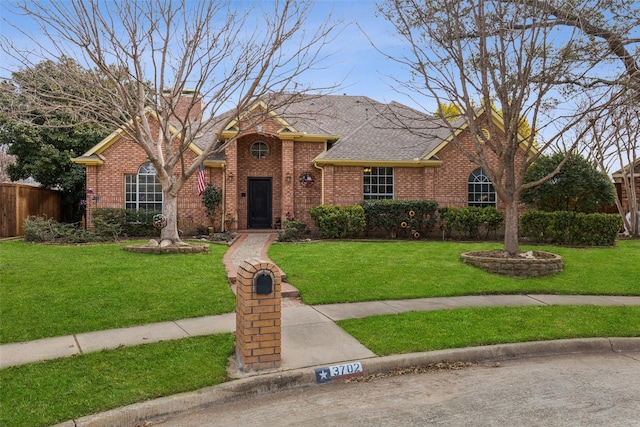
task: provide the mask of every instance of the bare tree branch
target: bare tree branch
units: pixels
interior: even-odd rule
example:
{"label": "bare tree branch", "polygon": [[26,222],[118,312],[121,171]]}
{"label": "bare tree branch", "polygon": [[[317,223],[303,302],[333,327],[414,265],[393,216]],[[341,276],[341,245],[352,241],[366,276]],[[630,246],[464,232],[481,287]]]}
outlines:
{"label": "bare tree branch", "polygon": [[[540,0],[433,0],[426,3],[415,0],[387,0],[378,10],[393,25],[405,49],[387,55],[412,71],[412,80],[400,82],[401,87],[418,99],[433,99],[440,105],[452,103],[458,107],[471,135],[479,135],[471,142],[460,139],[457,132],[461,122],[442,120],[440,126],[447,129],[455,146],[472,162],[481,167],[490,179],[505,209],[505,250],[513,255],[518,249],[518,205],[521,192],[550,178],[559,171],[563,163],[549,175],[535,182],[524,184],[524,177],[527,170],[545,150],[561,150],[570,154],[587,131],[576,126],[585,115],[602,111],[610,101],[608,83],[624,82],[638,77],[635,59],[626,48],[627,32],[610,30],[605,17],[589,8],[563,9],[565,3]],[[521,135],[518,128],[525,117],[533,131],[528,135]],[[607,67],[603,73],[602,60],[610,61],[613,55],[623,67]],[[638,11],[630,10],[629,21],[638,22]],[[503,127],[490,118],[499,112]],[[493,137],[488,139],[481,136],[484,126]],[[596,39],[607,41],[605,50]],[[621,80],[618,75],[625,73],[629,78]]]}
{"label": "bare tree branch", "polygon": [[[21,0],[13,5],[16,10],[32,19],[45,37],[39,40],[31,36],[42,56],[54,60],[70,57],[95,72],[86,77],[69,67],[63,67],[67,79],[81,79],[80,83],[98,94],[90,102],[80,94],[56,93],[23,93],[25,97],[36,97],[53,109],[62,104],[74,107],[79,114],[91,112],[91,118],[113,129],[123,129],[145,152],[156,169],[170,213],[168,226],[162,230],[164,238],[178,241],[175,207],[170,207],[182,187],[208,157],[224,148],[219,139],[227,125],[260,98],[275,93],[282,95],[276,98],[282,107],[292,100],[293,92],[332,90],[299,83],[305,73],[320,65],[325,58],[321,52],[341,24],[328,19],[315,29],[307,27],[311,1],[280,0],[263,4],[227,1],[192,2],[185,0],[93,1],[75,0],[46,3]],[[10,40],[2,39],[0,49],[29,68],[36,55],[16,49]],[[186,162],[184,153],[204,131],[214,135],[194,162]],[[195,94],[186,107],[182,95],[187,89]],[[233,111],[223,123],[215,119],[224,111]],[[39,77],[50,86],[56,82],[43,75]],[[155,131],[155,123],[160,124],[160,132]]]}

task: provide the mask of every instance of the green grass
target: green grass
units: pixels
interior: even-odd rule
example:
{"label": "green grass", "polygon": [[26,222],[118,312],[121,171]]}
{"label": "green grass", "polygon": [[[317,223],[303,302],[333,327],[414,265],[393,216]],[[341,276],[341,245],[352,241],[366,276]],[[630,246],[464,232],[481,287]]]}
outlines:
{"label": "green grass", "polygon": [[226,380],[226,364],[234,349],[233,334],[206,336],[107,351],[58,360],[2,369],[0,375],[2,386],[0,393],[0,425],[8,427],[28,426],[32,427],[49,425],[133,403],[222,383]]}
{"label": "green grass", "polygon": [[461,263],[460,252],[500,248],[501,244],[421,241],[383,242],[322,242],[291,244],[274,244],[269,249],[269,257],[286,272],[288,281],[301,291],[302,299],[309,304],[315,304],[481,294],[515,294],[530,293],[640,295],[640,240],[622,240],[613,248],[522,247],[525,249],[545,250],[563,255],[565,270],[555,276],[540,278],[514,278],[495,275]]}
{"label": "green grass", "polygon": [[380,356],[395,354],[494,344],[572,338],[603,337],[640,337],[640,307],[548,306],[544,307],[519,307],[471,308],[425,312],[410,312],[394,315],[374,316],[362,319],[351,319],[339,321],[338,325],[372,351]]}
{"label": "green grass", "polygon": [[54,245],[28,244],[21,241],[0,242],[0,343],[16,342],[70,334],[231,312],[235,309],[235,300],[229,286],[222,261],[227,246],[211,244],[209,254],[177,255],[151,255],[126,252],[120,248],[130,243],[89,245]]}
{"label": "green grass", "polygon": [[[10,342],[229,312],[236,306],[221,261],[227,246],[213,245],[209,255],[145,255],[121,251],[122,244],[61,246],[0,242],[0,342]],[[497,244],[433,242],[324,242],[309,244],[277,244],[270,247],[269,256],[286,272],[290,281],[301,290],[306,304],[476,294],[543,292],[548,293],[640,295],[639,241],[621,241],[615,248],[578,249],[543,248],[564,256],[566,270],[553,278],[518,279],[495,276],[460,263],[459,252],[501,247]],[[46,425],[144,400],[217,384],[226,380],[225,367],[233,349],[233,335],[224,334],[101,352],[0,370],[0,425],[9,427]],[[538,307],[464,309],[382,316],[338,322],[344,328],[379,355],[508,342],[594,336],[640,336],[640,307],[561,307]]]}

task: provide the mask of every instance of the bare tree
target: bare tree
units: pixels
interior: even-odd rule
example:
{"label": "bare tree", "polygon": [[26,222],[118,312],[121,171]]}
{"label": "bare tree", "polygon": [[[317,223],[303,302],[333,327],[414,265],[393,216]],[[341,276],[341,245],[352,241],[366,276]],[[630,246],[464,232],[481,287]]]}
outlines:
{"label": "bare tree", "polygon": [[[224,149],[214,136],[193,162],[187,163],[184,154],[199,135],[205,132],[220,135],[227,124],[263,96],[274,93],[281,94],[277,99],[282,106],[289,101],[287,93],[303,93],[313,88],[298,82],[302,74],[319,66],[323,59],[322,50],[339,24],[328,18],[325,23],[312,31],[305,25],[312,3],[308,1],[280,0],[263,4],[228,0],[219,1],[153,0],[128,1],[69,0],[64,2],[43,2],[21,1],[12,7],[32,19],[40,28],[39,35],[27,34],[44,57],[53,60],[69,57],[95,71],[90,78],[72,68],[66,68],[66,79],[80,79],[87,91],[95,92],[98,96],[86,97],[64,92],[31,93],[22,95],[36,97],[53,109],[70,106],[80,115],[123,131],[144,150],[155,168],[163,190],[163,212],[167,218],[167,224],[160,237],[179,243],[177,224],[177,194],[208,156]],[[8,39],[3,39],[1,47],[4,52],[28,67],[34,62],[35,53],[16,49]],[[188,105],[178,103],[186,89],[195,93]],[[224,122],[212,122],[223,111],[233,111]],[[45,74],[38,79],[55,87]],[[160,129],[157,133],[153,122],[158,122]]]}
{"label": "bare tree", "polygon": [[2,144],[0,147],[0,183],[10,182],[11,181],[8,174],[6,170],[8,165],[15,163],[15,157],[7,153],[8,149],[6,145]]}
{"label": "bare tree", "polygon": [[[453,103],[461,109],[461,120],[466,121],[472,135],[477,135],[472,146],[465,146],[455,133],[458,122],[442,121],[453,137],[453,143],[472,162],[484,168],[505,208],[505,250],[510,256],[518,252],[518,208],[521,191],[540,184],[558,173],[564,162],[550,174],[534,182],[524,183],[525,172],[545,149],[561,147],[567,153],[573,151],[585,130],[575,126],[587,114],[602,109],[607,102],[606,94],[611,86],[639,81],[637,60],[627,50],[628,45],[636,46],[638,41],[625,38],[640,16],[638,10],[623,0],[608,2],[609,10],[600,10],[602,4],[585,1],[572,2],[523,0],[388,0],[378,9],[394,26],[405,48],[387,55],[410,69],[413,78],[408,81],[396,81],[396,87],[419,103],[435,99],[438,105]],[[488,118],[499,110],[505,127],[501,130]],[[518,130],[524,118],[534,131],[523,136]],[[486,125],[491,136],[503,134],[505,138],[486,138],[481,130]],[[525,151],[525,161],[516,161]]]}
{"label": "bare tree", "polygon": [[617,102],[612,103],[605,113],[598,117],[586,118],[584,125],[590,132],[585,135],[584,148],[588,153],[590,158],[594,159],[601,171],[610,175],[615,174],[614,179],[620,183],[622,193],[626,198],[626,207],[621,198],[621,194],[617,194],[616,201],[616,206],[623,219],[625,230],[632,236],[640,235],[638,219],[640,214],[636,182],[639,178],[637,170],[640,165],[640,109],[636,103],[636,91],[624,91],[616,97]]}

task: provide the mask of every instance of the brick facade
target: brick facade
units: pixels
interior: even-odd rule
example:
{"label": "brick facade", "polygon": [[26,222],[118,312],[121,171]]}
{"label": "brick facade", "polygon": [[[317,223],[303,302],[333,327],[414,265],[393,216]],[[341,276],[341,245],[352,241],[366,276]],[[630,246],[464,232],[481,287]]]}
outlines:
{"label": "brick facade", "polygon": [[[292,139],[285,139],[286,134],[277,134],[282,125],[273,120],[263,122],[259,133],[256,126],[250,130],[243,132],[226,152],[227,194],[226,205],[226,214],[235,219],[238,229],[248,229],[248,185],[250,178],[270,178],[272,185],[272,226],[274,227],[288,216],[311,224],[309,209],[321,204],[322,194],[321,171],[313,166],[313,159],[325,150],[325,142],[296,141]],[[251,155],[251,146],[257,142],[264,142],[269,148],[268,156],[258,159]],[[312,186],[301,186],[300,177],[304,174],[310,174],[315,178]]]}
{"label": "brick facade", "polygon": [[[102,165],[86,167],[86,189],[91,192],[87,196],[87,207],[86,214],[87,224],[92,225],[92,213],[95,208],[125,208],[125,175],[138,173],[139,168],[148,161],[147,155],[142,148],[126,138],[121,138],[112,144],[101,153],[105,159]],[[207,217],[197,190],[197,176],[193,175],[179,192],[178,205],[178,229],[185,234],[194,234],[198,227],[206,227],[211,223]],[[205,181],[212,184],[218,188],[222,187],[222,168],[205,168]],[[195,158],[196,154],[188,150],[185,154],[185,162],[189,165]],[[221,221],[219,217],[215,221],[216,226],[220,227]],[[221,210],[216,214],[221,214]]]}
{"label": "brick facade", "polygon": [[[275,227],[288,216],[312,225],[309,210],[321,204],[345,205],[359,203],[363,198],[363,166],[354,161],[352,165],[332,164],[314,165],[314,159],[325,151],[326,142],[282,131],[282,122],[266,114],[258,125],[254,115],[236,125],[242,130],[226,148],[224,164],[213,168],[205,162],[206,181],[223,190],[224,199],[215,220],[216,227],[221,228],[224,219],[230,219],[226,229],[247,229],[249,225],[249,181],[254,178],[268,179],[271,184],[271,228]],[[469,161],[452,143],[436,152],[441,165],[412,167],[389,164],[394,170],[394,198],[399,199],[422,199],[435,200],[441,206],[467,207],[469,176],[478,166]],[[87,188],[93,189],[93,195],[88,195],[87,223],[91,224],[91,212],[95,207],[124,208],[125,174],[137,174],[141,165],[148,161],[144,150],[122,136],[100,153],[104,161],[99,165],[86,165]],[[194,174],[180,192],[178,203],[178,229],[185,234],[193,233],[198,229],[210,225],[197,192],[197,178]],[[264,142],[268,147],[268,154],[263,158],[252,157],[251,148],[255,142]],[[464,130],[458,137],[461,144],[473,151],[473,141],[468,130]],[[197,154],[189,150],[185,154],[185,164],[191,164]],[[303,176],[313,177],[313,185],[302,185],[299,179]],[[521,150],[518,155],[521,162],[524,154]],[[498,162],[493,158],[488,161],[494,165]],[[93,200],[93,196],[98,196],[100,200]]]}

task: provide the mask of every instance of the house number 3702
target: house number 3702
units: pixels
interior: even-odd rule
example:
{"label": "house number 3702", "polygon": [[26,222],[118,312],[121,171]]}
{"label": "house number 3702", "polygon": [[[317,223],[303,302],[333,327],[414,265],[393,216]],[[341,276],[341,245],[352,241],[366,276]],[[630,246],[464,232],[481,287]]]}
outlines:
{"label": "house number 3702", "polygon": [[331,376],[332,378],[355,374],[362,373],[362,366],[360,362],[353,363],[332,366],[329,367]]}

